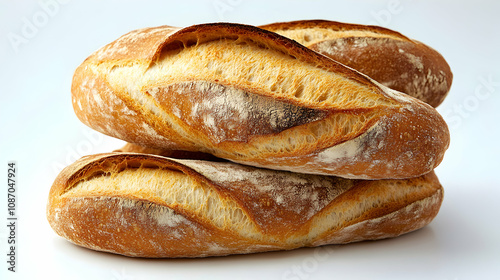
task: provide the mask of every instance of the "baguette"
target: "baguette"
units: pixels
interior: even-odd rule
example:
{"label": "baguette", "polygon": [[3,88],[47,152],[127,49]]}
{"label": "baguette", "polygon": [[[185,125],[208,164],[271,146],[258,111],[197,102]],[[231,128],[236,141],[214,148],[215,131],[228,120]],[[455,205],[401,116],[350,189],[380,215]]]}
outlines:
{"label": "baguette", "polygon": [[393,89],[410,95],[436,107],[444,100],[450,89],[453,77],[450,67],[441,54],[423,43],[410,39],[399,33],[382,27],[352,24],[321,20],[305,20],[297,21],[276,23],[260,26],[261,28],[275,32],[297,41],[305,46],[359,71],[369,76],[380,83]]}
{"label": "baguette", "polygon": [[74,244],[95,250],[135,257],[162,258],[219,256],[233,254],[241,254],[345,243],[394,237],[424,227],[437,215],[443,198],[443,190],[437,178],[433,172],[420,177],[403,180],[353,180],[336,177],[301,174],[255,168],[228,162],[214,162],[194,160],[176,160],[154,155],[127,153],[109,153],[83,157],[64,169],[57,177],[50,191],[47,209],[47,218],[54,231]]}
{"label": "baguette", "polygon": [[357,179],[410,178],[428,173],[440,163],[449,144],[449,133],[446,123],[434,108],[416,99],[383,86],[364,75],[278,34],[247,25],[222,23],[197,25],[181,29],[165,26],[132,31],[94,53],[76,69],[72,85],[72,96],[75,113],[81,121],[97,131],[138,145],[156,149],[189,151],[206,153],[235,162],[260,167]]}

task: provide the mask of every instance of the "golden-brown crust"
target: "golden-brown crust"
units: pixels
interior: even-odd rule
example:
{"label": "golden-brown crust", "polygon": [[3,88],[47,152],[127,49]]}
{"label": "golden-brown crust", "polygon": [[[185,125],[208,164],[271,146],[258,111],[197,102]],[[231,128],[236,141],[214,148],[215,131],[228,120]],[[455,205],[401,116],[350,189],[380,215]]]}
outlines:
{"label": "golden-brown crust", "polygon": [[[442,117],[432,108],[414,99],[379,85],[369,78],[278,34],[251,26],[232,24],[204,24],[178,30],[171,27],[159,27],[130,32],[95,53],[76,70],[72,84],[73,106],[78,117],[86,124],[99,131],[132,143],[157,149],[210,153],[217,157],[251,165],[292,170],[307,165],[303,172],[369,179],[415,177],[429,172],[439,164],[449,142],[449,133]],[[272,91],[263,89],[262,83],[255,84],[232,76],[226,77],[217,76],[217,72],[226,69],[210,69],[210,63],[219,60],[228,49],[217,49],[198,72],[203,74],[183,77],[185,71],[175,71],[174,77],[167,80],[158,77],[171,61],[167,57],[175,61],[177,53],[185,48],[194,52],[203,45],[216,41],[224,43],[223,38],[230,40],[233,47],[250,44],[254,48],[246,54],[252,55],[262,49],[273,51],[272,58],[280,59],[325,74],[324,84],[330,94],[312,90],[314,100],[299,97],[304,86],[315,87],[314,81],[307,84],[295,81],[300,77],[291,75],[288,71],[274,77],[265,74],[266,79],[275,78],[274,84],[291,79],[293,96],[283,95],[279,89]],[[366,146],[364,135],[381,127],[381,134],[393,134],[385,138],[398,142],[410,138],[420,138],[420,142],[391,143],[378,147],[376,154],[358,153],[364,147],[355,147],[354,151],[337,151],[336,147],[348,142]],[[365,173],[358,174],[367,162],[383,163],[395,159],[391,166],[374,166]],[[411,158],[411,162],[399,160],[401,153]],[[315,79],[320,77],[313,74],[299,78]],[[288,111],[300,112],[297,117]],[[343,168],[346,162],[353,167]],[[273,66],[273,60],[265,64]],[[208,100],[197,100],[200,96]]]}
{"label": "golden-brown crust", "polygon": [[294,21],[278,22],[262,25],[258,27],[269,31],[277,30],[301,29],[310,28],[321,28],[328,29],[334,31],[350,31],[355,30],[370,31],[376,33],[393,36],[398,38],[402,40],[406,40],[410,41],[411,39],[398,32],[384,27],[373,25],[369,25],[349,23],[341,22],[337,21],[316,19],[310,20],[298,20]]}
{"label": "golden-brown crust", "polygon": [[414,110],[401,110],[383,117],[370,130],[365,130],[363,134],[351,140],[333,144],[328,148],[319,149],[315,152],[294,157],[272,158],[261,157],[248,160],[234,161],[244,164],[279,169],[314,174],[341,174],[340,177],[355,179],[382,179],[415,177],[406,174],[418,174],[418,176],[426,174],[433,170],[435,162],[441,162],[444,156],[444,151],[441,145],[434,145],[436,138],[432,140],[425,135],[432,135],[446,141],[446,146],[450,143],[445,139],[449,137],[447,125],[439,116],[427,113],[419,108]]}
{"label": "golden-brown crust", "polygon": [[307,47],[361,72],[392,89],[406,93],[435,107],[441,104],[449,92],[453,77],[451,70],[445,59],[437,51],[422,43],[408,38],[400,33],[383,27],[344,23],[332,21],[318,20],[304,20],[300,21],[283,22],[259,26],[261,28],[285,35],[291,30],[297,31],[302,30],[301,36],[314,37],[315,32],[321,33],[324,29],[334,33],[324,36],[320,39],[311,42],[301,41],[302,38],[291,38],[298,40]]}
{"label": "golden-brown crust", "polygon": [[432,195],[421,200],[413,202],[389,214],[375,218],[365,220],[357,223],[353,223],[334,232],[326,234],[315,241],[312,246],[331,244],[343,244],[361,241],[372,240],[376,240],[389,235],[393,237],[399,236],[403,234],[417,230],[430,223],[435,218],[439,211],[443,198],[444,193],[443,189],[440,189]]}
{"label": "golden-brown crust", "polygon": [[250,38],[264,47],[272,48],[280,51],[285,54],[301,59],[317,67],[323,68],[333,72],[345,75],[346,78],[352,79],[376,90],[369,79],[350,70],[334,60],[326,59],[322,56],[300,44],[294,41],[267,30],[248,25],[231,23],[208,23],[179,28],[168,26],[161,26],[141,29],[132,31],[100,49],[99,51],[87,58],[86,62],[92,62],[97,64],[111,61],[121,61],[123,64],[140,61],[146,61],[153,65],[160,57],[162,52],[166,52],[216,40],[224,38],[233,39]]}
{"label": "golden-brown crust", "polygon": [[[144,28],[132,31],[122,36],[118,39],[106,45],[87,59],[99,63],[111,60],[117,60],[122,61],[125,63],[129,63],[138,61],[146,61],[150,62],[158,53],[165,41],[168,35],[180,29],[180,28],[168,26],[162,26],[160,27],[156,27]],[[124,42],[132,42],[134,41],[140,41],[140,44],[134,44],[133,46],[125,47],[128,43],[124,45]]]}
{"label": "golden-brown crust", "polygon": [[[362,181],[257,169],[230,163],[173,160],[164,157],[141,154],[110,153],[84,157],[62,171],[55,181],[50,192],[47,215],[50,224],[57,233],[75,244],[95,250],[140,257],[198,257],[294,249],[299,247],[346,243],[356,241],[394,237],[422,227],[429,223],[436,215],[442,200],[442,189],[434,173],[407,180]],[[201,204],[212,203],[213,212],[236,204],[231,213],[241,213],[238,219],[246,222],[235,227],[233,222],[221,227],[211,218],[210,213],[196,210],[205,207],[193,201],[185,205],[179,197],[171,203],[167,199],[148,191],[148,182],[141,183],[141,188],[134,188],[129,192],[118,184],[134,184],[121,174],[130,169],[139,178],[151,170],[158,173],[154,180],[162,176],[163,172],[179,172],[191,179],[193,185],[183,186],[190,192],[201,193],[197,186],[202,186],[207,197],[201,196]],[[103,189],[98,184],[104,180],[115,180],[116,186]],[[210,191],[214,191],[225,203],[218,202]],[[168,184],[160,188],[168,192]],[[222,219],[235,219],[231,215]],[[222,218],[215,214],[214,219]]]}
{"label": "golden-brown crust", "polygon": [[314,28],[319,28],[328,29],[334,31],[350,31],[355,30],[370,31],[376,33],[397,37],[402,40],[406,40],[410,41],[411,39],[396,31],[386,28],[380,26],[356,24],[325,20],[317,20],[301,20],[285,22],[279,22],[262,25],[259,26],[259,28],[272,31],[279,30],[299,29]]}

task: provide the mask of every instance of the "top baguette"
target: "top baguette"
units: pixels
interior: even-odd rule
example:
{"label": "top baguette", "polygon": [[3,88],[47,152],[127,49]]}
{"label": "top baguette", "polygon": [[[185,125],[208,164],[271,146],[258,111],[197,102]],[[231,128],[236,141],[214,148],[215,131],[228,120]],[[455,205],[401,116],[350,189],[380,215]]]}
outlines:
{"label": "top baguette", "polygon": [[259,27],[274,32],[294,40],[307,47],[361,72],[390,88],[410,95],[435,107],[441,104],[447,95],[451,87],[453,76],[449,65],[440,53],[425,44],[409,38],[400,33],[383,27],[345,23],[322,20],[303,20],[275,23],[261,26]]}
{"label": "top baguette", "polygon": [[214,23],[181,28],[163,26],[132,31],[94,53],[76,69],[72,84],[73,106],[76,114],[82,122],[102,133],[139,145],[154,148],[208,153],[232,161],[260,167],[361,179],[410,178],[428,173],[440,163],[449,144],[449,133],[446,123],[435,109],[421,101],[386,87],[366,76],[281,35],[252,26],[226,23]]}

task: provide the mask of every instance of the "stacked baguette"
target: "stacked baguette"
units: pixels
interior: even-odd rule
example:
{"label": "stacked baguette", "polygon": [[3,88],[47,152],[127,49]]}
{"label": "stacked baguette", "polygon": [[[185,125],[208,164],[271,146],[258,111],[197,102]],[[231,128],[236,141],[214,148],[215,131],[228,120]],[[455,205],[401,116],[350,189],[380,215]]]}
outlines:
{"label": "stacked baguette", "polygon": [[435,50],[393,31],[381,28],[324,21],[300,21],[266,25],[259,27],[225,23],[204,24],[183,28],[164,26],[132,31],[94,53],[76,69],[72,86],[73,107],[80,120],[97,131],[130,142],[124,148],[111,153],[86,156],[64,169],[56,179],[50,192],[47,213],[49,222],[56,233],[78,245],[97,250],[138,257],[202,257],[289,249],[394,237],[424,227],[436,216],[443,198],[443,190],[433,170],[440,163],[449,144],[449,133],[446,123],[433,107],[441,103],[451,87],[452,74],[445,60]]}

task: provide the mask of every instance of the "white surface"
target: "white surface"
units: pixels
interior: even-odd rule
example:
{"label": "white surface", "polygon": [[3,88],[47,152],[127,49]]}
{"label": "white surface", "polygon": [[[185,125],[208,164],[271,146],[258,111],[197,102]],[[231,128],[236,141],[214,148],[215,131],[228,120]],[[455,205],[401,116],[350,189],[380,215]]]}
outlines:
{"label": "white surface", "polygon": [[[261,1],[239,0],[177,1],[65,1],[55,5],[55,0],[31,1],[16,1],[0,0],[0,7],[0,125],[0,221],[0,260],[1,279],[37,279],[46,275],[54,279],[450,279],[500,279],[500,226],[498,222],[500,187],[497,175],[499,150],[500,56],[499,16],[500,1],[405,1],[394,0],[376,1]],[[448,97],[439,109],[451,126],[452,143],[437,173],[445,189],[445,199],[438,217],[425,229],[395,239],[321,248],[238,256],[192,260],[140,260],[95,252],[74,246],[54,234],[45,219],[45,205],[49,189],[58,171],[81,155],[108,151],[120,147],[122,142],[93,132],[80,123],[73,113],[70,98],[70,87],[73,71],[92,51],[133,29],[161,25],[187,26],[198,23],[222,21],[256,24],[315,18],[385,26],[426,43],[441,52],[448,61],[454,73],[453,87]],[[7,222],[6,185],[7,163],[12,159],[18,164],[18,253],[17,273],[7,272]],[[12,42],[13,33],[23,39],[19,46]]]}

